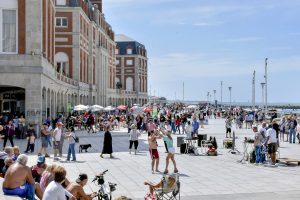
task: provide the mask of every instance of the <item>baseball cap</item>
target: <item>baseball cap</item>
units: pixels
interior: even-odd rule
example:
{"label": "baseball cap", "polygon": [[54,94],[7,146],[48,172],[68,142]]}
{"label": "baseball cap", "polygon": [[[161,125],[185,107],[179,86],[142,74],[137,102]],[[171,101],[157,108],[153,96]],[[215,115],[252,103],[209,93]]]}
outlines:
{"label": "baseball cap", "polygon": [[252,125],[252,128],[257,128],[257,125]]}
{"label": "baseball cap", "polygon": [[87,174],[83,173],[82,173],[80,174],[79,174],[78,178],[76,180],[77,184],[78,183],[84,180],[88,179],[88,178]]}
{"label": "baseball cap", "polygon": [[45,156],[41,155],[42,156],[38,156],[37,163],[41,164],[45,163]]}

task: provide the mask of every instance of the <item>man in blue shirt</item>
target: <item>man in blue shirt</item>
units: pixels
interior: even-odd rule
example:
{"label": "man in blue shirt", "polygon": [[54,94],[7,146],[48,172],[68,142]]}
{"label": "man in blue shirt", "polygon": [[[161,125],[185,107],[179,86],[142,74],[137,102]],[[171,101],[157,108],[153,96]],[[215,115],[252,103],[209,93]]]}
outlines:
{"label": "man in blue shirt", "polygon": [[193,137],[197,136],[199,127],[199,123],[196,118],[197,117],[193,117],[192,128],[193,126],[192,137]]}

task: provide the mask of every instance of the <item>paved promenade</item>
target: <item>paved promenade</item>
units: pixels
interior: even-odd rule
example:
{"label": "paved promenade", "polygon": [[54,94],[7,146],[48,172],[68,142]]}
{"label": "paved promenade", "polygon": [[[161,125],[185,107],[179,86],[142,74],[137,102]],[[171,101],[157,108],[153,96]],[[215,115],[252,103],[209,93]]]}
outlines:
{"label": "paved promenade", "polygon": [[[273,168],[238,162],[242,158],[242,154],[238,155],[229,154],[227,149],[222,148],[222,143],[225,135],[224,130],[224,120],[219,119],[215,120],[213,119],[199,132],[217,138],[219,149],[218,148],[219,156],[215,157],[183,155],[179,153],[179,147],[175,156],[180,174],[181,187],[181,195],[182,199],[248,199],[300,199],[300,167],[283,165]],[[120,131],[116,131],[112,132],[113,138],[114,159],[109,159],[108,154],[103,158],[98,157],[102,149],[103,137],[103,133],[91,134],[84,132],[78,133],[81,144],[90,143],[92,146],[88,153],[77,153],[77,158],[78,162],[64,162],[66,155],[56,163],[64,166],[67,170],[67,177],[74,182],[78,174],[83,172],[88,174],[89,178],[88,184],[85,188],[86,191],[97,191],[97,186],[91,182],[95,174],[107,169],[109,170],[106,176],[106,181],[117,183],[117,190],[113,193],[114,197],[121,195],[125,195],[134,199],[142,199],[147,192],[148,188],[142,184],[146,180],[157,182],[161,179],[162,173],[156,174],[152,174],[150,168],[150,157],[148,151],[147,137],[145,133],[141,137],[138,155],[128,154],[128,138],[125,128]],[[281,157],[290,157],[300,159],[300,144],[290,144],[285,142],[281,144],[280,153]],[[243,152],[243,145],[242,141],[245,136],[253,136],[251,129],[243,129],[241,130],[236,130],[237,142],[237,147],[239,151]],[[163,172],[165,164],[165,152],[163,142],[159,139],[160,165],[159,169]],[[25,141],[15,140],[23,152],[25,148]],[[29,164],[33,165],[37,157],[36,155],[29,155]],[[46,163],[53,163],[53,158],[49,158]],[[65,142],[64,149],[64,153],[68,150]],[[40,146],[40,141],[37,141],[37,150]],[[171,171],[173,166],[170,163]],[[78,152],[78,144],[76,148]]]}

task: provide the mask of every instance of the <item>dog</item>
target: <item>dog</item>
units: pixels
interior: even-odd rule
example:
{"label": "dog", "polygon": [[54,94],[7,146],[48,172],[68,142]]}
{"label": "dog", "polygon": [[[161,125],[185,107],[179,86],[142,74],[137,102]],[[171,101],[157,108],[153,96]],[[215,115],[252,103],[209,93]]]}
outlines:
{"label": "dog", "polygon": [[87,151],[88,153],[87,149],[92,147],[92,145],[90,144],[83,144],[79,145],[79,153],[83,153],[82,152],[84,149],[86,153]]}

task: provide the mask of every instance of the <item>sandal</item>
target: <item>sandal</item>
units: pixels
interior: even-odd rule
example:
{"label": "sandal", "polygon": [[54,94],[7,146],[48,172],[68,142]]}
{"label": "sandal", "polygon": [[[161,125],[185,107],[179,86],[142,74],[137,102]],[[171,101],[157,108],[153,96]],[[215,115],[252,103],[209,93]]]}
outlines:
{"label": "sandal", "polygon": [[178,170],[176,169],[175,168],[174,173],[178,173]]}
{"label": "sandal", "polygon": [[164,174],[168,174],[168,170],[166,170],[165,169]]}

